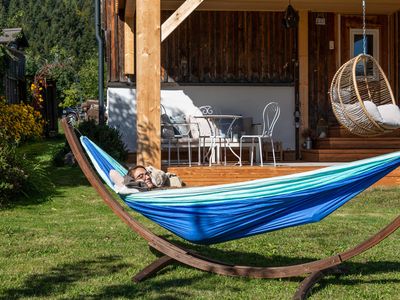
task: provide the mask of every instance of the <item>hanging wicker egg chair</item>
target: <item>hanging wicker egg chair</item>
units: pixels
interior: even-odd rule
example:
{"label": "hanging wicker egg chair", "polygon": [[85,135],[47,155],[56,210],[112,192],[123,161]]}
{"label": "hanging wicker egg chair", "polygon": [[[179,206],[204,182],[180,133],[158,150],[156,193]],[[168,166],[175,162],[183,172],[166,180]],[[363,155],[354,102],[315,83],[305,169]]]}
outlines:
{"label": "hanging wicker egg chair", "polygon": [[381,105],[390,104],[396,104],[389,82],[378,62],[370,55],[366,54],[360,54],[342,65],[336,73],[332,81],[329,94],[330,95],[333,111],[338,121],[352,133],[361,136],[376,136],[395,129],[394,128],[384,124],[384,122],[374,114],[374,110]]}

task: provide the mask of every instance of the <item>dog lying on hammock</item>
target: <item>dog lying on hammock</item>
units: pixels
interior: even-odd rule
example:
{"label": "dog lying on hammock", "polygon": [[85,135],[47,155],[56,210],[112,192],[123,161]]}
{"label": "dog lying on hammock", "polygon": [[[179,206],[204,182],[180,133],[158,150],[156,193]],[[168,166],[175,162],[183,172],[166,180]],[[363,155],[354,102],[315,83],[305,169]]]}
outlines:
{"label": "dog lying on hammock", "polygon": [[144,167],[139,165],[129,169],[127,174],[123,176],[115,170],[110,170],[110,177],[114,184],[115,191],[120,194],[130,194],[139,192],[148,191],[157,188],[166,188],[170,187],[177,188],[182,187],[182,181],[176,174],[165,172],[152,166]]}

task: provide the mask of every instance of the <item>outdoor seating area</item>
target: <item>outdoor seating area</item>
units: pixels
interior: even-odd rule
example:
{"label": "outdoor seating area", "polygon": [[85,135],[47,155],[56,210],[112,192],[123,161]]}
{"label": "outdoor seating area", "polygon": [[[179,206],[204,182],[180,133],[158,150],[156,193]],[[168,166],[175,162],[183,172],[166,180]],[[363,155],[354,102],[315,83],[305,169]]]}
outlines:
{"label": "outdoor seating area", "polygon": [[[199,166],[204,165],[212,166],[217,165],[234,165],[241,166],[245,164],[258,164],[262,166],[271,158],[270,163],[276,166],[276,158],[275,151],[277,150],[279,159],[282,160],[283,156],[281,143],[278,139],[274,147],[273,131],[280,114],[279,105],[275,102],[267,102],[262,113],[263,124],[251,124],[252,117],[243,118],[240,114],[228,114],[220,113],[218,109],[208,105],[197,107],[193,106],[189,112],[177,114],[175,109],[161,105],[161,132],[162,136],[161,143],[167,165],[186,165],[190,167],[194,164]],[[244,118],[248,123],[249,119],[251,123],[244,127]]]}

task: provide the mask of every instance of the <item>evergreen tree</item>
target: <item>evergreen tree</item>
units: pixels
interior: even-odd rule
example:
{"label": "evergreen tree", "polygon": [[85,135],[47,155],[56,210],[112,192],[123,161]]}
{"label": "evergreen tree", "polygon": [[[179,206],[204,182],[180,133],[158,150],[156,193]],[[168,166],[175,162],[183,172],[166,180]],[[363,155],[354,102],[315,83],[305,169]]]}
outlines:
{"label": "evergreen tree", "polygon": [[[60,98],[63,99],[65,90],[76,87],[79,82],[91,82],[86,78],[79,79],[79,74],[83,74],[91,67],[95,68],[95,64],[88,63],[90,59],[97,56],[97,49],[95,37],[94,18],[94,5],[93,0],[11,0],[0,0],[0,29],[14,27],[22,27],[30,47],[26,50],[27,64],[27,74],[33,76],[44,64],[57,64],[59,68],[54,68],[52,76],[57,80],[57,86]],[[93,95],[95,91],[85,92],[90,85],[84,84],[87,86],[81,88],[85,95]],[[98,74],[92,70],[89,70],[89,74]]]}

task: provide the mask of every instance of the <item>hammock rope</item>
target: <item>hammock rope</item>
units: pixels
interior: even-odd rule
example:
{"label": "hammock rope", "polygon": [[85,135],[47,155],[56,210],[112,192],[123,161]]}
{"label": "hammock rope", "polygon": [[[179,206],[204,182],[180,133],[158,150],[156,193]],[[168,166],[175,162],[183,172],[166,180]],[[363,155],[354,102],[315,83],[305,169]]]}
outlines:
{"label": "hammock rope", "polygon": [[[199,244],[212,244],[241,238],[266,232],[319,221],[340,207],[361,192],[389,173],[400,165],[400,152],[396,152],[377,157],[302,173],[231,184],[166,190],[155,190],[147,192],[120,196],[128,206],[180,237],[191,242]],[[122,175],[126,174],[126,170],[114,159],[86,137],[81,137],[81,142],[96,170],[109,187],[113,189],[113,184],[109,176],[109,171],[114,168]]]}

